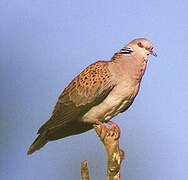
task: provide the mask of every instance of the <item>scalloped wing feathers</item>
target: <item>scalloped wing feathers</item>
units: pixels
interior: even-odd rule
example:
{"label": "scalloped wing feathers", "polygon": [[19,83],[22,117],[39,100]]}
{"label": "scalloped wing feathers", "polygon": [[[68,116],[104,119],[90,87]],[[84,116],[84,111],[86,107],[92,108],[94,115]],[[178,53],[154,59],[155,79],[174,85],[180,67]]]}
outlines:
{"label": "scalloped wing feathers", "polygon": [[94,106],[102,102],[112,89],[113,89],[114,85],[112,78],[108,69],[108,62],[104,61],[99,61],[95,63],[94,63],[89,66],[76,77],[65,89],[60,96],[52,114],[52,117],[43,125],[41,127],[38,132],[39,134],[45,131],[50,130],[51,130],[60,126],[66,125],[68,123],[77,119],[79,120],[82,116],[85,113],[93,106]]}

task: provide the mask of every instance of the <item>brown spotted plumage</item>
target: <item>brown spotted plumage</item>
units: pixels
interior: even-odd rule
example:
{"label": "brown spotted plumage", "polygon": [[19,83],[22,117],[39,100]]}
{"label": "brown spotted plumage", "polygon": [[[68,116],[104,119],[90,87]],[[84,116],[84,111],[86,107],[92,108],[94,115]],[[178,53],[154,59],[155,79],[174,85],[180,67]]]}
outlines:
{"label": "brown spotted plumage", "polygon": [[112,57],[111,61],[99,61],[92,64],[85,69],[67,86],[59,97],[50,119],[46,123],[42,125],[38,131],[39,135],[30,147],[27,153],[30,154],[41,148],[49,141],[55,140],[69,136],[82,133],[93,128],[93,124],[97,121],[106,122],[108,121],[119,113],[125,111],[132,103],[138,92],[141,79],[144,73],[146,66],[149,53],[150,54],[156,55],[152,50],[153,46],[151,42],[145,39],[136,39],[127,45]]}

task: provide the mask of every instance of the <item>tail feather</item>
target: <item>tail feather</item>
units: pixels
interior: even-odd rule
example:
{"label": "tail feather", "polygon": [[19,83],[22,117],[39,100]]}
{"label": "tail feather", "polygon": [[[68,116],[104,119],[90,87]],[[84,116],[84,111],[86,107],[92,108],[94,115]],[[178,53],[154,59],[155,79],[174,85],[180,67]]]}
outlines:
{"label": "tail feather", "polygon": [[29,155],[33,153],[37,150],[38,150],[44,146],[48,141],[47,139],[46,132],[43,133],[39,135],[38,136],[34,141],[29,148],[27,152],[27,155]]}

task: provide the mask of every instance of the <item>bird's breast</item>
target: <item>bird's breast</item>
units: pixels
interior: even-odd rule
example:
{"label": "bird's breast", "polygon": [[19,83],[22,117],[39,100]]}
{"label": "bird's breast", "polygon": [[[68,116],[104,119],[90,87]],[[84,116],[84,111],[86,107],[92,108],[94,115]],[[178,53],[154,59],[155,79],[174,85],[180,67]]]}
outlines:
{"label": "bird's breast", "polygon": [[102,122],[107,121],[108,121],[115,116],[121,112],[129,107],[132,103],[134,99],[138,92],[139,86],[139,85],[133,87],[131,86],[123,86],[119,85],[121,86],[116,86],[103,101],[99,104],[93,107],[82,117],[82,121],[90,123],[95,123],[97,119],[98,120]]}

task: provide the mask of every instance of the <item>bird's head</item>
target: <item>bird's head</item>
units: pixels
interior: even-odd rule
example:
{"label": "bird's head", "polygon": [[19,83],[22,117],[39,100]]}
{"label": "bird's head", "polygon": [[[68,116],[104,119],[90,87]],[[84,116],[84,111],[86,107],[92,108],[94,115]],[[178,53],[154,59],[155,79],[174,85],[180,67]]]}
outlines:
{"label": "bird's head", "polygon": [[153,53],[153,44],[148,40],[144,38],[139,38],[141,39],[136,39],[132,41],[127,45],[126,44],[126,48],[129,48],[138,53],[144,56],[144,57],[148,58],[148,57],[150,54],[154,56],[158,56],[157,55],[154,51]]}

